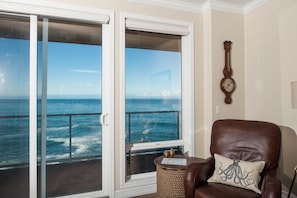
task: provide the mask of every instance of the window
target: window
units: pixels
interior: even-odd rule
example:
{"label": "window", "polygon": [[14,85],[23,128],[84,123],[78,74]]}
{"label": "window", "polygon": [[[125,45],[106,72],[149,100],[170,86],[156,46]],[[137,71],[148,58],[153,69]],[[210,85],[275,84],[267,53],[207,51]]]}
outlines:
{"label": "window", "polygon": [[[123,79],[121,83],[123,92],[121,95],[123,104],[121,111],[121,135],[125,138],[121,138],[122,142],[122,161],[121,183],[123,187],[129,187],[142,185],[153,184],[155,167],[153,161],[157,156],[162,155],[164,150],[174,148],[176,153],[193,153],[193,145],[192,141],[193,129],[193,101],[192,97],[193,83],[192,71],[193,67],[193,58],[191,49],[192,45],[192,23],[151,18],[143,16],[124,14],[123,12],[122,17],[122,31],[123,35],[122,48],[123,65],[121,74]],[[135,182],[139,178],[146,182]],[[149,180],[143,180],[145,178]]]}

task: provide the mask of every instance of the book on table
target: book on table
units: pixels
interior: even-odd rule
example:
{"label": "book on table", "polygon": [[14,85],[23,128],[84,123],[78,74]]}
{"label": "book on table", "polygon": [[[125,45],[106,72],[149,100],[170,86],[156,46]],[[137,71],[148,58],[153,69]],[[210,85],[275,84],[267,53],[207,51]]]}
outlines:
{"label": "book on table", "polygon": [[161,164],[172,165],[177,165],[186,166],[187,164],[187,159],[179,158],[163,158]]}

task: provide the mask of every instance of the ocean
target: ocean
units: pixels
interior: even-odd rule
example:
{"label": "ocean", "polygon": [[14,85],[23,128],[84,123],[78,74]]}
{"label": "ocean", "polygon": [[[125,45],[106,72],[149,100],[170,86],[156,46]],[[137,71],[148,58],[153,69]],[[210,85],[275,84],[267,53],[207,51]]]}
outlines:
{"label": "ocean", "polygon": [[[49,162],[54,161],[93,157],[100,157],[102,153],[101,147],[102,143],[102,129],[99,120],[101,113],[101,99],[48,99],[47,104],[46,135],[46,158]],[[140,99],[126,99],[126,144],[172,140],[179,139],[180,99],[146,99],[142,98]],[[0,166],[7,166],[22,163],[27,163],[29,158],[29,107],[28,100],[20,99],[0,99]],[[38,134],[38,153],[37,155],[40,160],[41,124],[41,119],[38,115],[38,124],[37,128]],[[38,113],[42,110],[38,106]]]}

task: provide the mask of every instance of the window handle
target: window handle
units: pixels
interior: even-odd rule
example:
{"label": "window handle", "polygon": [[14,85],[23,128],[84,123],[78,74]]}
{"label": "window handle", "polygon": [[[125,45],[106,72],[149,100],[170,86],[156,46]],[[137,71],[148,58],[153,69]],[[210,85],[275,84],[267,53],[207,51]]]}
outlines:
{"label": "window handle", "polygon": [[107,117],[108,118],[109,113],[104,113],[106,114],[101,114],[100,119],[100,124],[103,125],[108,126],[109,125],[108,121]]}

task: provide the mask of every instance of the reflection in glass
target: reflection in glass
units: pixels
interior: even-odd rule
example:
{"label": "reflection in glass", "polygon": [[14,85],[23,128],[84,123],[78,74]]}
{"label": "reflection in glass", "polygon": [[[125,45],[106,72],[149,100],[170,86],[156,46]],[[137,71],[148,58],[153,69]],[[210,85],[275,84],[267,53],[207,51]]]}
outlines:
{"label": "reflection in glass", "polygon": [[4,15],[0,15],[0,151],[0,193],[1,197],[29,197],[29,46],[30,42],[29,39],[30,23],[29,18]]}

